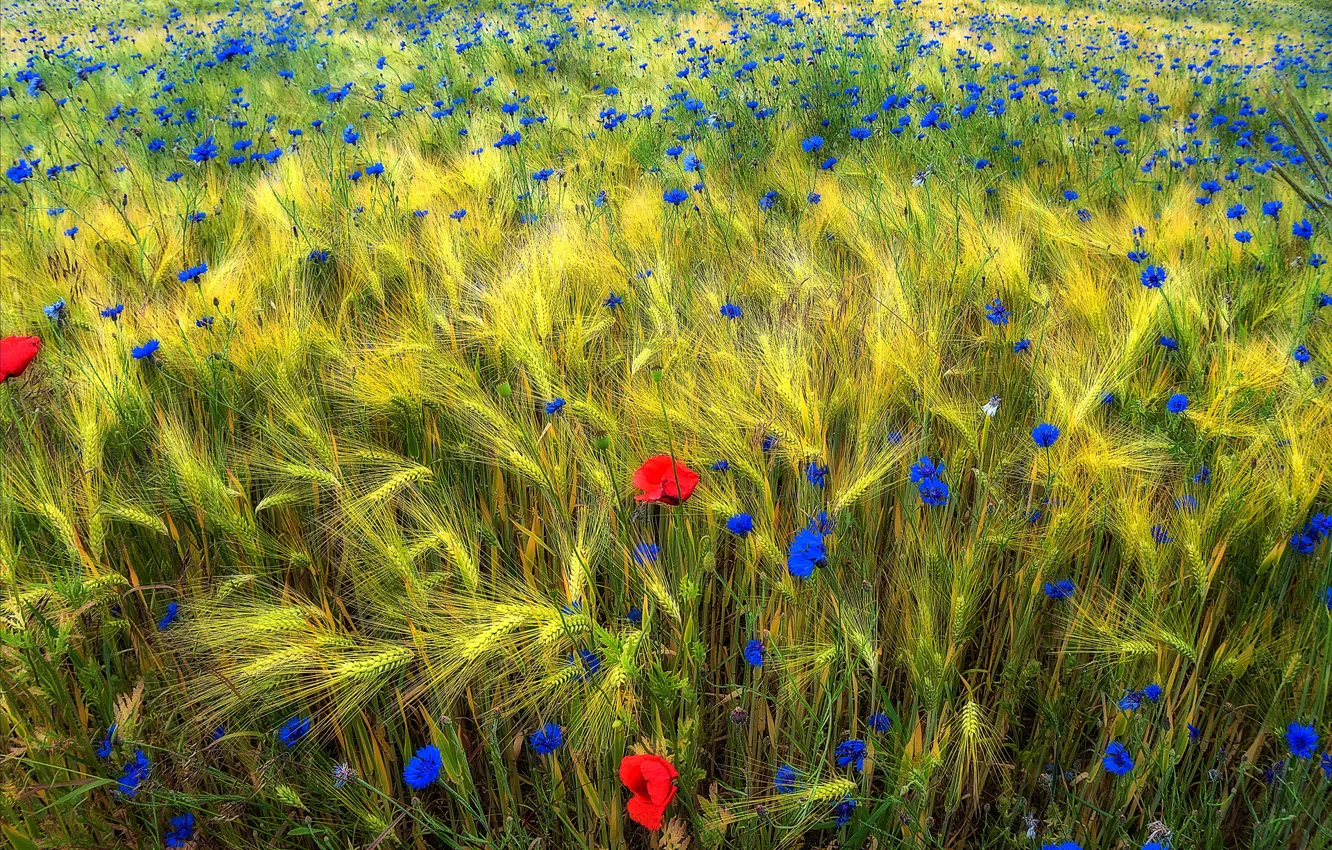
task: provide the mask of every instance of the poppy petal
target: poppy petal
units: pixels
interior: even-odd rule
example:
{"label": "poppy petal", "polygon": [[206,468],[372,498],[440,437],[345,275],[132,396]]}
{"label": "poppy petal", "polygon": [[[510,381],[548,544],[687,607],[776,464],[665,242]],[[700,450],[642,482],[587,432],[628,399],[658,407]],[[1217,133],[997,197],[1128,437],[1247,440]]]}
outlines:
{"label": "poppy petal", "polygon": [[626,756],[622,761],[620,767],[620,776],[622,783],[630,789],[635,796],[647,797],[649,792],[647,783],[643,775],[641,764],[643,756]]}
{"label": "poppy petal", "polygon": [[627,810],[630,818],[650,831],[660,829],[665,806],[659,806],[653,803],[645,797],[634,796],[627,803]]}
{"label": "poppy petal", "polygon": [[646,782],[648,796],[656,803],[664,805],[670,800],[673,790],[672,779],[677,775],[673,767],[663,759],[655,759],[651,761],[645,761],[641,766],[642,775]]}

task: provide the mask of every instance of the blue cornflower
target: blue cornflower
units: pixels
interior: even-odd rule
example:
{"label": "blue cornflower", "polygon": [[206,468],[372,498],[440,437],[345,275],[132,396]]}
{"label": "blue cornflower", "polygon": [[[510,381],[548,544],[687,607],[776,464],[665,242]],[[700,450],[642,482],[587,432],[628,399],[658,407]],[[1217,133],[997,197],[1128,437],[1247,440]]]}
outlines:
{"label": "blue cornflower", "polygon": [[186,846],[194,839],[195,829],[195,819],[192,813],[183,813],[169,818],[170,829],[164,835],[165,846],[169,848],[178,848]]}
{"label": "blue cornflower", "polygon": [[405,783],[414,790],[421,790],[427,788],[437,780],[442,768],[442,761],[439,749],[433,745],[420,747],[405,766],[403,775]]}
{"label": "blue cornflower", "polygon": [[1177,351],[1179,346],[1177,341],[1173,338],[1169,336],[1161,335],[1158,340],[1158,344],[1162,347],[1170,351]]}
{"label": "blue cornflower", "polygon": [[813,485],[823,489],[826,485],[826,477],[829,473],[829,467],[826,465],[820,465],[817,460],[808,462],[806,469],[806,476],[808,481]]}
{"label": "blue cornflower", "polygon": [[753,520],[752,516],[746,513],[739,513],[731,516],[727,521],[726,526],[727,530],[738,537],[745,537],[753,530]]}
{"label": "blue cornflower", "polygon": [[599,671],[601,664],[600,658],[590,650],[580,649],[575,653],[571,653],[568,658],[570,665],[580,668],[577,678],[581,681],[586,681],[592,677]]}
{"label": "blue cornflower", "polygon": [[1225,214],[1227,219],[1232,220],[1241,220],[1247,213],[1247,208],[1241,203],[1237,203],[1228,208]]}
{"label": "blue cornflower", "polygon": [[660,549],[659,545],[648,543],[640,543],[635,547],[633,555],[635,562],[642,564],[653,563],[658,560]]}
{"label": "blue cornflower", "polygon": [[1167,401],[1166,410],[1172,414],[1179,415],[1187,409],[1189,402],[1188,397],[1182,393],[1176,393],[1171,395]]}
{"label": "blue cornflower", "polygon": [[43,314],[50,320],[58,324],[62,323],[65,318],[67,307],[66,303],[63,298],[58,298],[56,301],[43,307]]}
{"label": "blue cornflower", "polygon": [[547,755],[553,752],[563,744],[562,728],[554,722],[550,722],[529,735],[529,742],[534,752],[538,755]]}
{"label": "blue cornflower", "polygon": [[460,221],[467,216],[467,210],[464,208],[459,208],[449,213],[449,219],[456,221]]}
{"label": "blue cornflower", "polygon": [[100,759],[106,759],[111,755],[114,743],[117,724],[112,724],[106,731],[104,736],[98,744],[96,751],[96,756]]}
{"label": "blue cornflower", "polygon": [[910,482],[918,484],[926,478],[937,477],[941,475],[944,469],[944,464],[941,463],[936,466],[930,457],[921,457],[917,463],[912,465],[910,469]]}
{"label": "blue cornflower", "polygon": [[1040,423],[1032,430],[1032,437],[1033,441],[1037,447],[1047,449],[1054,445],[1060,435],[1060,431],[1057,427],[1047,423]]}
{"label": "blue cornflower", "polygon": [[1149,289],[1159,289],[1167,279],[1168,275],[1167,271],[1163,267],[1156,265],[1150,265],[1143,269],[1140,277],[1142,285]]}
{"label": "blue cornflower", "polygon": [[1002,303],[998,296],[992,302],[986,305],[986,318],[991,324],[998,325],[1004,325],[1008,324],[1010,316],[1009,312]]}
{"label": "blue cornflower", "polygon": [[189,282],[203,275],[208,269],[207,263],[202,263],[185,269],[178,273],[177,277],[180,282]]}
{"label": "blue cornflower", "polygon": [[838,746],[835,753],[838,767],[852,766],[855,771],[863,771],[864,760],[866,753],[866,746],[863,740],[854,738],[843,742]]}
{"label": "blue cornflower", "polygon": [[1293,352],[1292,355],[1295,360],[1302,365],[1309,362],[1311,358],[1311,354],[1308,349],[1304,344],[1300,344]]}
{"label": "blue cornflower", "polygon": [[188,157],[192,161],[199,163],[203,163],[215,158],[219,155],[219,149],[212,136],[208,136],[204,140],[194,147]]}
{"label": "blue cornflower", "polygon": [[280,743],[287,749],[293,748],[298,741],[310,732],[311,724],[311,718],[297,716],[290,718],[280,729],[278,735]]}
{"label": "blue cornflower", "polygon": [[807,153],[815,152],[821,149],[824,144],[824,139],[820,136],[816,135],[807,138],[801,141],[802,150]]}
{"label": "blue cornflower", "polygon": [[739,319],[742,315],[742,309],[737,305],[728,302],[723,304],[719,311],[720,315],[730,320]]}
{"label": "blue cornflower", "polygon": [[1133,770],[1135,764],[1128,751],[1121,743],[1114,741],[1109,744],[1104,755],[1103,763],[1107,772],[1117,776],[1122,776]]}
{"label": "blue cornflower", "polygon": [[1193,477],[1194,483],[1205,485],[1209,484],[1211,479],[1211,472],[1210,467],[1203,465]]}
{"label": "blue cornflower", "polygon": [[1070,840],[1066,840],[1053,844],[1046,844],[1042,846],[1042,850],[1082,850],[1081,845],[1074,841]]}
{"label": "blue cornflower", "polygon": [[132,357],[137,360],[151,358],[160,347],[160,342],[155,337],[138,346],[134,346],[131,350]]}
{"label": "blue cornflower", "polygon": [[1031,348],[1031,340],[1024,338],[1014,343],[1012,349],[1014,354],[1025,352]]}
{"label": "blue cornflower", "polygon": [[602,306],[611,310],[615,310],[619,308],[623,302],[623,298],[615,293],[611,291],[608,296],[602,302]]}
{"label": "blue cornflower", "polygon": [[632,606],[626,614],[626,619],[632,624],[636,626],[641,626],[642,622],[642,611],[636,606]]}
{"label": "blue cornflower", "polygon": [[834,531],[836,523],[834,519],[828,516],[826,510],[820,512],[808,521],[807,528],[822,535],[830,534]]}
{"label": "blue cornflower", "polygon": [[1157,524],[1151,528],[1151,535],[1154,541],[1159,545],[1164,545],[1173,542],[1174,538],[1171,537],[1168,530],[1165,526]]}
{"label": "blue cornflower", "polygon": [[882,712],[876,712],[869,716],[868,723],[872,730],[878,733],[882,733],[887,731],[891,728],[892,722],[890,717],[886,714]]}
{"label": "blue cornflower", "polygon": [[365,167],[365,174],[368,176],[379,176],[383,174],[384,170],[384,165],[380,162],[375,162]]}
{"label": "blue cornflower", "polygon": [[118,791],[127,798],[134,798],[141,784],[149,777],[151,769],[151,762],[145,754],[142,749],[136,749],[134,758],[123,766],[117,787]]}
{"label": "blue cornflower", "polygon": [[1158,684],[1150,683],[1142,689],[1141,694],[1143,698],[1150,702],[1154,703],[1159,701],[1163,693],[1162,689]]}
{"label": "blue cornflower", "polygon": [[777,192],[773,190],[768,190],[760,199],[758,203],[760,209],[766,211],[773,209],[778,198]]}
{"label": "blue cornflower", "polygon": [[565,398],[558,397],[545,403],[545,414],[552,415],[558,414],[566,404]]}
{"label": "blue cornflower", "polygon": [[1263,215],[1275,218],[1278,216],[1283,206],[1282,202],[1278,200],[1263,202],[1261,210]]}
{"label": "blue cornflower", "polygon": [[1332,516],[1320,512],[1311,516],[1308,524],[1313,533],[1320,538],[1330,536],[1332,536]]}
{"label": "blue cornflower", "polygon": [[1079,194],[1075,191],[1070,189],[1063,192],[1063,197],[1065,201],[1071,202],[1079,199]]}
{"label": "blue cornflower", "polygon": [[930,477],[921,480],[918,484],[918,493],[923,503],[928,506],[941,506],[946,503],[949,495],[949,488],[947,484],[938,478]]}
{"label": "blue cornflower", "polygon": [[6,170],[6,176],[12,181],[16,183],[21,183],[33,176],[35,172],[32,166],[40,161],[35,159],[31,164],[25,159],[20,159],[18,163]]}
{"label": "blue cornflower", "polygon": [[1292,235],[1303,240],[1307,240],[1312,237],[1313,227],[1311,223],[1306,218],[1292,224]]}
{"label": "blue cornflower", "polygon": [[857,805],[857,801],[850,797],[846,797],[837,804],[834,809],[834,813],[837,827],[843,826],[849,822]]}
{"label": "blue cornflower", "polygon": [[792,766],[783,764],[776,772],[774,780],[774,786],[779,793],[793,793],[796,789],[796,784],[798,777],[798,773]]}
{"label": "blue cornflower", "polygon": [[1050,600],[1061,601],[1069,598],[1074,594],[1076,587],[1070,578],[1064,578],[1052,583],[1048,582],[1043,584],[1043,592]]}
{"label": "blue cornflower", "polygon": [[360,137],[359,131],[358,133],[352,124],[348,124],[344,129],[342,133],[342,138],[345,143],[349,145],[355,145],[358,141]]}
{"label": "blue cornflower", "polygon": [[1305,555],[1313,554],[1317,545],[1317,539],[1306,530],[1304,531],[1293,533],[1290,538],[1290,545],[1297,553]]}
{"label": "blue cornflower", "polygon": [[1130,690],[1119,700],[1117,704],[1120,710],[1128,712],[1137,710],[1141,707],[1142,695],[1139,691]]}
{"label": "blue cornflower", "polygon": [[762,667],[765,657],[765,648],[762,642],[757,639],[750,639],[747,643],[744,649],[743,654],[746,661],[751,667]]}
{"label": "blue cornflower", "polygon": [[1201,737],[1202,733],[1201,729],[1191,723],[1186,723],[1188,740],[1196,740]]}
{"label": "blue cornflower", "polygon": [[1303,725],[1296,721],[1292,721],[1287,727],[1285,733],[1285,739],[1293,756],[1304,759],[1312,758],[1316,751],[1320,737],[1312,725]]}
{"label": "blue cornflower", "polygon": [[728,471],[730,467],[729,460],[721,459],[714,462],[710,467],[713,471],[724,472]]}
{"label": "blue cornflower", "polygon": [[811,576],[815,567],[822,564],[826,558],[822,535],[807,528],[797,532],[790,545],[787,561],[788,572],[795,577],[804,579]]}
{"label": "blue cornflower", "polygon": [[1234,239],[1241,244],[1248,244],[1252,239],[1252,234],[1246,230],[1239,230],[1234,235]]}
{"label": "blue cornflower", "polygon": [[[1126,253],[1126,255],[1129,260],[1135,263],[1140,263],[1147,259],[1149,255],[1148,251],[1140,250],[1133,250]],[[1147,285],[1145,281],[1143,285]]]}
{"label": "blue cornflower", "polygon": [[672,205],[677,205],[688,199],[688,193],[681,189],[675,188],[666,191],[663,195],[663,200]]}
{"label": "blue cornflower", "polygon": [[166,611],[157,623],[157,629],[161,631],[165,630],[175,621],[178,616],[179,610],[179,604],[173,601],[167,605]]}

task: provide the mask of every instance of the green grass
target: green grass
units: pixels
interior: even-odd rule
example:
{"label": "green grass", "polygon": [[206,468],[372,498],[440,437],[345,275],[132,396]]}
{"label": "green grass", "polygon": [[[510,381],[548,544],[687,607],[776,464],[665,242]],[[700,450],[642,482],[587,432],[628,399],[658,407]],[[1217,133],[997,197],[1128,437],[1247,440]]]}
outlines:
{"label": "green grass", "polygon": [[[1249,95],[1252,109],[1323,110],[1322,76],[1269,62],[1277,45],[1317,40],[1317,5],[876,5],[875,39],[843,39],[872,7],[808,6],[791,31],[720,5],[530,11],[497,4],[443,13],[424,42],[404,9],[315,6],[282,29],[300,49],[263,45],[264,8],[187,4],[168,44],[162,3],[8,6],[2,160],[41,157],[37,175],[0,195],[0,334],[39,334],[43,350],[25,375],[0,385],[0,820],[14,849],[160,847],[176,813],[195,815],[198,847],[391,848],[1037,847],[1071,838],[1090,850],[1167,840],[1172,848],[1329,848],[1326,708],[1332,680],[1332,550],[1299,554],[1290,539],[1331,504],[1332,400],[1314,379],[1332,358],[1326,271],[1307,262],[1328,239],[1309,156],[1286,170],[1303,192],[1234,158],[1272,158],[1258,115],[1250,148],[1206,123]],[[627,818],[619,762],[635,751],[665,755],[681,773],[665,831],[651,835]],[[901,111],[882,114],[864,142],[846,131],[885,98],[916,89],[951,105],[946,129],[889,134]],[[636,504],[633,471],[656,454],[672,454],[703,477],[683,506]],[[998,116],[958,117],[961,78],[987,85],[986,104],[1033,63],[1046,78]],[[1083,77],[1094,64],[1119,67],[1171,109],[1143,124],[1141,93],[1119,100]],[[827,561],[806,580],[787,571],[792,537],[823,512]],[[1153,151],[1196,137],[1220,162],[1141,170]],[[422,791],[404,785],[404,763],[427,743],[441,750],[442,778]],[[943,464],[947,504],[924,506],[909,471],[922,456]],[[1288,723],[1312,724],[1325,741],[1312,760],[1289,754]],[[495,150],[515,94],[528,96],[520,146]],[[240,138],[285,152],[273,165],[225,163]],[[122,768],[141,748],[153,767],[132,798],[116,791]],[[675,73],[705,43],[727,59],[706,78]],[[564,746],[537,756],[526,737],[549,721],[563,727]],[[1110,741],[1127,745],[1137,766],[1118,779],[1100,761]],[[1220,49],[1210,88],[1163,63],[1202,61]],[[868,744],[863,772],[837,766],[836,747],[851,737]],[[796,60],[734,79],[746,49]],[[250,57],[206,66],[226,36],[252,39]],[[1133,249],[1169,272],[1162,290],[1143,288]],[[1223,210],[1242,199],[1254,241],[1241,245]],[[310,716],[311,733],[289,749],[278,740],[283,723]],[[705,101],[701,112],[660,113],[682,89]],[[1116,702],[1152,682],[1163,696],[1126,712]],[[554,31],[565,32],[555,74],[539,65]],[[194,125],[159,124],[155,107],[199,113]],[[16,70],[40,70],[48,90],[28,98]],[[701,178],[664,151],[675,143],[704,162]],[[351,81],[354,93],[336,105],[310,90]],[[223,153],[204,165],[187,156],[209,134]],[[607,131],[600,112],[657,110]],[[898,47],[909,31],[942,41],[936,52]],[[1204,207],[1199,182],[1239,173]],[[183,102],[138,70],[154,60]],[[75,77],[84,55],[122,67]],[[1030,435],[1044,421],[1062,432],[1047,450]],[[1069,578],[1072,598],[1049,600],[1042,585]],[[1131,154],[1112,153],[1107,125],[1120,125]],[[799,773],[791,794],[773,785],[783,764]],[[747,538],[725,530],[739,512],[754,517]],[[752,639],[766,646],[762,668],[742,657]],[[1007,325],[986,321],[995,297],[1010,311]],[[483,13],[481,44],[455,52]],[[1291,234],[1300,217],[1316,224],[1312,243]],[[662,192],[704,184],[673,208]],[[154,337],[162,347],[146,361],[130,350]],[[51,181],[41,171],[71,161],[82,167]],[[1265,199],[1284,202],[1277,222],[1259,215]],[[833,809],[849,797],[856,811],[839,827]],[[828,465],[825,487],[810,482],[809,463]],[[47,35],[29,66],[30,26]],[[379,161],[383,176],[345,177]],[[1057,87],[1056,112],[1036,95]],[[114,723],[112,753],[95,752]]]}

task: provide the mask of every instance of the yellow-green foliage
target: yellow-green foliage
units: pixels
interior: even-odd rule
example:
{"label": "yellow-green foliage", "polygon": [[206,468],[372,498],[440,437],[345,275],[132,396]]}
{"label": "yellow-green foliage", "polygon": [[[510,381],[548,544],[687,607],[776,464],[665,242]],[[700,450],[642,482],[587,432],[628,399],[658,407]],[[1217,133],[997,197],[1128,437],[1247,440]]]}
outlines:
{"label": "yellow-green foliage", "polygon": [[[0,388],[0,818],[14,847],[157,847],[173,813],[195,813],[201,847],[620,847],[645,841],[626,815],[618,762],[633,751],[666,755],[681,772],[665,846],[1025,847],[1075,837],[1087,847],[1139,846],[1165,824],[1178,847],[1328,847],[1325,782],[1316,762],[1291,755],[1281,736],[1288,723],[1324,724],[1332,667],[1328,543],[1300,552],[1311,515],[1328,510],[1332,423],[1325,273],[1308,260],[1327,240],[1318,178],[1287,158],[1288,185],[1235,156],[1275,157],[1257,106],[1319,112],[1321,77],[1272,58],[1328,22],[1314,7],[988,3],[806,5],[742,12],[729,6],[306,6],[184,6],[167,42],[165,6],[57,4],[4,11],[6,23],[87,46],[146,23],[98,55],[124,67],[79,82],[75,58],[36,57],[47,92],[7,75],[0,159],[42,158],[36,178],[7,182],[0,212],[0,329],[43,339],[35,365]],[[667,453],[703,476],[683,506],[637,504],[633,471]],[[428,743],[439,747],[443,779],[422,791],[404,785],[403,764]],[[792,538],[813,527],[827,557],[808,579],[789,569]],[[911,469],[923,457],[942,467],[946,504],[924,505]],[[141,747],[155,767],[133,799],[115,791],[123,767]],[[1207,123],[1236,109],[1244,95],[1252,146]],[[1129,747],[1137,767],[1117,780],[1099,762],[1110,741]],[[1251,194],[1229,185],[1204,206],[1199,183],[1235,167]],[[563,747],[538,756],[527,736],[549,722],[562,727]],[[1238,243],[1223,208],[1243,198],[1254,241]],[[238,138],[281,158],[225,165]],[[1220,50],[1210,88],[1170,64],[1203,62]],[[672,92],[689,91],[706,107],[660,118]],[[200,110],[198,125],[160,124],[156,107]],[[658,112],[605,128],[607,106],[633,113],[652,102]],[[866,742],[863,772],[838,759],[848,739]],[[252,41],[252,56],[218,60],[225,37]],[[187,100],[173,103],[143,58],[153,58]],[[308,716],[311,733],[289,748],[278,730]],[[197,164],[188,155],[212,133],[222,158]],[[1026,73],[1045,80],[987,116]],[[959,79],[988,86],[971,119]],[[1116,706],[1151,683],[1162,692],[1133,711]],[[875,106],[892,92],[919,94],[909,110]],[[677,143],[704,163],[693,173],[665,149]],[[1148,262],[1167,270],[1164,288],[1141,285]],[[919,129],[928,102],[953,126]],[[356,82],[345,103],[311,90]],[[1109,123],[1121,124],[1130,152],[1111,151]],[[1032,443],[1041,422],[1061,432],[1049,448]],[[66,161],[82,169],[45,181],[40,169]],[[1303,217],[1317,227],[1311,248],[1290,226]],[[1262,200],[1284,202],[1276,223],[1259,219]],[[6,37],[11,72],[30,49]],[[753,518],[747,536],[726,528],[738,513]],[[677,207],[662,192],[701,184]],[[522,144],[496,149],[502,134],[521,127]],[[104,118],[120,102],[142,119]]]}

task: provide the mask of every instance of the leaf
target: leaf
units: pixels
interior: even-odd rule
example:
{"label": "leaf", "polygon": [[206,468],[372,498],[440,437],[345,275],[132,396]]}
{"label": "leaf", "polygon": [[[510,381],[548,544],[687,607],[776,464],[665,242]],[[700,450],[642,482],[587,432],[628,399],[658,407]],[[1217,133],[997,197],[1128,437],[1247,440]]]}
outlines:
{"label": "leaf", "polygon": [[0,824],[0,829],[2,829],[8,839],[14,850],[39,850],[38,845],[28,837],[22,834],[8,824]]}

